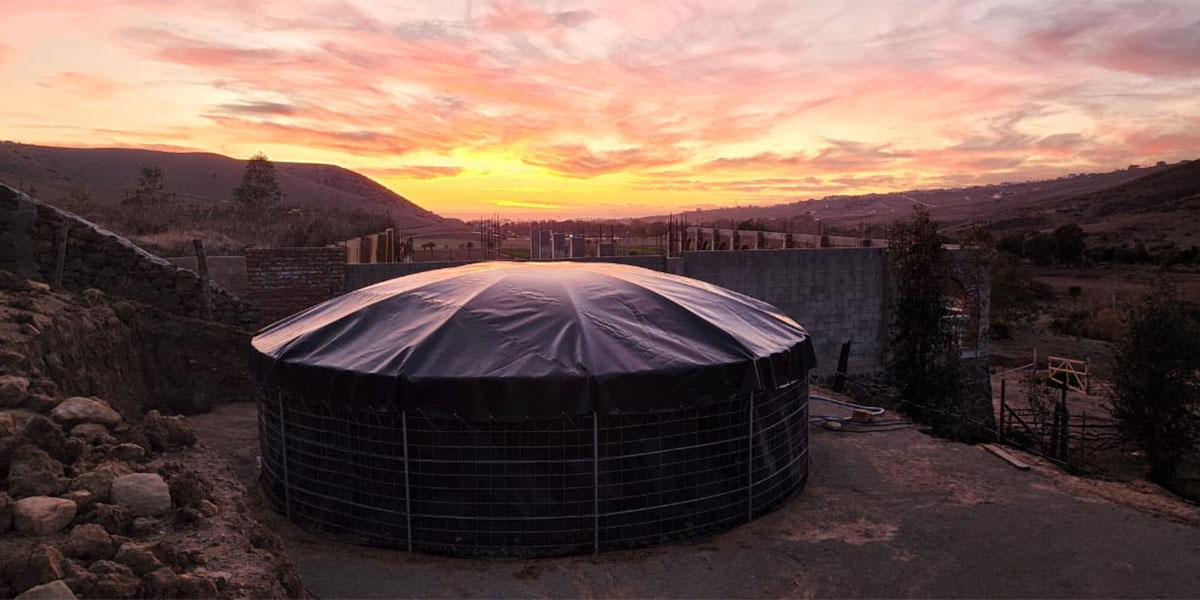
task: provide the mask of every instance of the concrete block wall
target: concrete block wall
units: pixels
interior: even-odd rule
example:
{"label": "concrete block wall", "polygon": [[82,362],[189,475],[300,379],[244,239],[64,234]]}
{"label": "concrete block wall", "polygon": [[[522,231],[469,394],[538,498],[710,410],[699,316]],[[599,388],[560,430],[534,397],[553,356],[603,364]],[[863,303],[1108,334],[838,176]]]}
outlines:
{"label": "concrete block wall", "polygon": [[[10,270],[31,278],[50,283],[61,281],[62,288],[73,290],[95,288],[111,295],[131,299],[177,315],[192,317],[202,317],[200,279],[194,271],[179,267],[138,247],[130,241],[73,214],[39,202],[16,190],[0,183],[0,269]],[[243,327],[252,326],[259,319],[254,305],[236,296],[210,280],[208,286],[215,321]],[[62,271],[58,266],[60,250],[63,252]],[[66,223],[65,239],[62,231]]]}
{"label": "concrete block wall", "polygon": [[884,368],[888,325],[888,277],[886,251],[880,248],[827,248],[760,251],[729,251],[685,252],[682,258],[684,275],[737,291],[773,304],[806,328],[813,337],[818,362],[817,373],[835,372],[840,345],[847,339],[853,341],[848,370],[859,373],[876,372]]}
{"label": "concrete block wall", "polygon": [[344,248],[335,246],[308,248],[246,248],[246,297],[257,305],[261,314],[261,324],[266,325],[345,292],[347,264]]}

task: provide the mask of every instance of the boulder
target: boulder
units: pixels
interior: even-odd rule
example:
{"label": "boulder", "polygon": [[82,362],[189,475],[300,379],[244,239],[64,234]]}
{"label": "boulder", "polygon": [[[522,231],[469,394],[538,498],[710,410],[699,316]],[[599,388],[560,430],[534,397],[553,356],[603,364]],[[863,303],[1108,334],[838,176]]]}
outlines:
{"label": "boulder", "polygon": [[90,523],[76,526],[72,529],[65,548],[65,555],[72,557],[87,560],[108,559],[112,558],[117,549],[117,543],[100,524]]}
{"label": "boulder", "polygon": [[51,582],[35,586],[15,596],[15,600],[76,600],[76,596],[66,584],[60,579]]}
{"label": "boulder", "polygon": [[15,422],[11,413],[3,412],[5,413],[0,413],[0,438],[12,436],[16,434],[16,427]]}
{"label": "boulder", "polygon": [[88,422],[75,425],[70,431],[70,436],[81,438],[91,444],[112,444],[116,443],[116,439],[110,434],[108,429],[104,424]]}
{"label": "boulder", "polygon": [[20,407],[28,394],[29,380],[24,377],[13,375],[0,375],[0,407]]}
{"label": "boulder", "polygon": [[136,574],[140,576],[162,568],[164,565],[152,551],[143,545],[130,542],[126,542],[120,546],[113,560],[129,567]]}
{"label": "boulder", "polygon": [[172,506],[170,488],[160,475],[156,473],[135,473],[127,475],[123,475],[113,480],[112,485],[112,498],[115,503],[125,506],[133,517],[156,516],[168,512]]}
{"label": "boulder", "polygon": [[145,450],[141,446],[131,443],[123,443],[115,446],[108,451],[107,458],[110,460],[125,462],[139,462],[145,458]]}
{"label": "boulder", "polygon": [[28,535],[48,535],[61,530],[67,526],[76,514],[76,503],[67,499],[42,496],[36,496],[17,500],[14,504],[14,525],[18,532]]}
{"label": "boulder", "polygon": [[194,433],[185,416],[163,416],[156,410],[150,410],[143,419],[143,429],[152,449],[160,451],[173,446],[192,446],[196,440]]}
{"label": "boulder", "polygon": [[12,456],[8,479],[10,492],[13,497],[20,498],[35,496],[53,496],[63,492],[66,486],[63,477],[63,465],[58,461],[53,459],[45,451],[31,444],[23,444],[16,449]]}
{"label": "boulder", "polygon": [[117,478],[131,473],[131,469],[123,463],[105,462],[90,471],[81,474],[72,479],[69,485],[69,489],[84,489],[92,493],[95,500],[99,502],[109,502],[111,498],[112,483]]}
{"label": "boulder", "polygon": [[119,424],[122,419],[119,413],[111,408],[108,404],[98,399],[82,397],[71,397],[58,404],[51,412],[51,417],[58,422],[69,425],[74,425],[80,423],[98,423],[111,428]]}

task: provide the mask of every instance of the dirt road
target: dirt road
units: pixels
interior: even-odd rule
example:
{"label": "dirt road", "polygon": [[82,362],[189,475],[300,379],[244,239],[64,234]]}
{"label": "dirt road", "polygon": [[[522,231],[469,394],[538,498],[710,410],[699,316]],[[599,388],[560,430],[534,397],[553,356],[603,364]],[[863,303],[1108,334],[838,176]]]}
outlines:
{"label": "dirt road", "polygon": [[[263,522],[282,536],[312,593],[320,597],[682,597],[1195,597],[1200,587],[1200,510],[1149,487],[1076,479],[1044,465],[1022,473],[980,448],[941,441],[912,429],[882,433],[837,433],[814,428],[812,478],[800,496],[770,516],[710,538],[646,550],[541,560],[477,560],[445,558],[350,546],[306,533],[266,510]],[[225,451],[252,487],[256,450],[254,405],[236,404],[192,419],[203,442]]]}

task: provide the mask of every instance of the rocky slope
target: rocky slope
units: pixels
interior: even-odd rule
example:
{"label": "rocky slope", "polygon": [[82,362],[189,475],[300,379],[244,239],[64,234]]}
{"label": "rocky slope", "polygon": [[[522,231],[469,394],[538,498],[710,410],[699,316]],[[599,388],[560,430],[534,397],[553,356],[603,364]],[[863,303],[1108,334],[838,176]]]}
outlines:
{"label": "rocky slope", "polygon": [[[230,371],[218,358],[244,346],[245,334],[203,322],[192,322],[107,298],[92,289],[79,294],[54,294],[47,286],[0,272],[0,531],[0,596],[32,599],[49,597],[164,598],[299,597],[304,592],[296,568],[283,551],[278,537],[260,525],[247,507],[246,491],[229,466],[212,451],[198,445],[185,417],[142,411],[153,406],[204,409],[194,401],[198,390],[238,390],[237,385],[200,382]],[[180,397],[169,401],[157,397],[173,380],[181,383]],[[172,329],[192,343],[171,346]]]}

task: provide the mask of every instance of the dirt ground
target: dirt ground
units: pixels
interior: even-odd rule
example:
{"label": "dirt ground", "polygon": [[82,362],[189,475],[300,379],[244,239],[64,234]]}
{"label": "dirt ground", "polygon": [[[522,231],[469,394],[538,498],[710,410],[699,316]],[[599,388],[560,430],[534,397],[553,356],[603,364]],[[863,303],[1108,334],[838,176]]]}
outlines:
{"label": "dirt ground", "polygon": [[[1200,588],[1200,510],[1151,486],[1078,479],[1032,459],[1034,469],[1021,472],[978,447],[941,441],[912,429],[880,433],[842,433],[813,428],[812,475],[806,489],[783,508],[756,521],[709,538],[644,550],[539,560],[458,559],[350,546],[300,530],[259,504],[253,505],[264,525],[279,533],[311,593],[318,597],[697,597],[1194,597]],[[253,404],[230,404],[191,418],[201,441],[224,452],[252,490],[256,485],[255,457],[258,452]],[[814,412],[828,412],[821,403],[814,403]]]}

